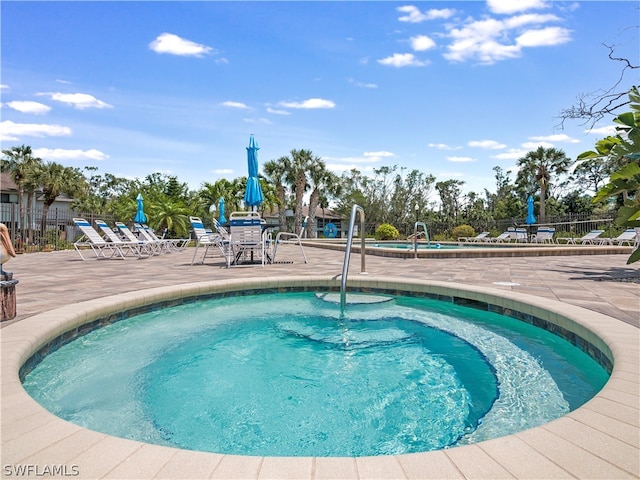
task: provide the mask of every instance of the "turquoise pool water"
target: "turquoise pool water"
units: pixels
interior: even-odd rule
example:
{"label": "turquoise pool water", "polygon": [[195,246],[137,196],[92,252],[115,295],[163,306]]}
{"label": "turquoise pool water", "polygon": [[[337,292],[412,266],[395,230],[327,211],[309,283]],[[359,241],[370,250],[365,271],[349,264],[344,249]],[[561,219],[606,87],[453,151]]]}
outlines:
{"label": "turquoise pool water", "polygon": [[337,305],[310,293],[252,295],[208,300],[158,310],[126,319],[88,333],[45,357],[24,379],[24,387],[40,403],[58,416],[93,430],[152,443],[229,454],[280,456],[355,456],[396,454],[432,450],[502,436],[544,423],[582,405],[604,385],[608,375],[594,360],[559,337],[511,318],[450,303],[411,297],[395,297],[386,303],[349,305],[343,317]]}

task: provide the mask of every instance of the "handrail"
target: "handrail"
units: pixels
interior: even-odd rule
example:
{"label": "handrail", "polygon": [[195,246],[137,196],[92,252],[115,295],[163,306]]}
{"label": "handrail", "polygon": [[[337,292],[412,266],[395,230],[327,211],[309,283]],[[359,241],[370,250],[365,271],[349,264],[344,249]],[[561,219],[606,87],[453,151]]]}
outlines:
{"label": "handrail", "polygon": [[352,243],[356,212],[360,212],[361,255],[361,274],[366,274],[365,265],[365,214],[363,208],[356,204],[354,204],[352,208],[348,232],[347,242],[345,250],[345,256],[343,264],[341,283],[340,297],[341,311],[344,311],[346,304],[346,284]]}
{"label": "handrail", "polygon": [[424,230],[425,238],[427,241],[427,245],[430,246],[430,240],[427,229],[426,224],[423,222],[416,221],[414,225],[414,232],[413,236],[414,242],[414,258],[418,259],[417,250],[418,226],[422,226]]}

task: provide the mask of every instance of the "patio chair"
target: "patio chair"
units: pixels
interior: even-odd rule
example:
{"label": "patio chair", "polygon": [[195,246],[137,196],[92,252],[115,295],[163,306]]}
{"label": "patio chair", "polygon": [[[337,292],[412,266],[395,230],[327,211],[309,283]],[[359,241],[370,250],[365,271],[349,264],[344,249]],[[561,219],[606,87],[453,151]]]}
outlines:
{"label": "patio chair", "polygon": [[149,255],[156,255],[160,253],[159,246],[154,242],[149,242],[145,240],[139,239],[124,223],[120,222],[115,222],[115,224],[123,238],[130,242],[137,242],[142,252]]}
{"label": "patio chair", "polygon": [[624,244],[631,246],[633,246],[636,240],[636,229],[634,228],[627,229],[618,236],[614,238],[603,238],[599,239],[599,243],[603,245],[614,245],[621,246]]}
{"label": "patio chair", "polygon": [[461,242],[485,242],[490,241],[490,232],[486,231],[482,232],[474,237],[458,237],[458,241]]}
{"label": "patio chair", "polygon": [[[263,223],[257,212],[233,212],[230,217],[230,246],[233,253],[233,260],[231,265],[235,266],[258,263],[263,267],[265,263],[265,244],[263,234]],[[241,215],[247,213],[250,215]]]}
{"label": "patio chair", "polygon": [[515,228],[515,229],[511,231],[511,236],[510,238],[516,242],[527,242],[528,240],[528,236],[527,229],[525,228]]}
{"label": "patio chair", "polygon": [[531,236],[531,242],[536,243],[551,243],[551,244],[555,243],[554,240],[555,228],[547,227],[539,227],[536,233]]}
{"label": "patio chair", "polygon": [[512,234],[515,230],[511,228],[496,237],[493,237],[486,239],[490,242],[499,243],[510,242],[512,238]]}
{"label": "patio chair", "polygon": [[169,239],[162,237],[163,238],[158,237],[154,230],[150,228],[147,224],[142,224],[142,228],[149,236],[153,240],[159,242],[166,243],[170,251],[179,251],[184,249],[188,244],[190,240],[189,238],[180,238],[176,239],[170,238]]}
{"label": "patio chair", "polygon": [[567,238],[558,238],[558,242],[565,242],[567,245],[570,244],[576,245],[578,241],[583,245],[591,244],[592,245],[596,244],[599,240],[598,237],[604,233],[604,230],[598,230],[593,230],[588,233],[580,238],[569,237]]}
{"label": "patio chair", "polygon": [[73,221],[77,228],[79,228],[82,234],[74,244],[74,248],[78,253],[82,260],[86,260],[81,251],[82,247],[89,247],[98,259],[113,258],[115,257],[124,259],[125,255],[117,245],[104,239],[91,225],[88,221],[83,218],[73,218]]}
{"label": "patio chair", "polygon": [[[273,246],[273,250],[267,256],[268,263],[293,263],[293,250],[296,248],[291,246],[298,246],[304,260],[304,263],[308,263],[308,261],[302,245],[300,236],[290,232],[278,232],[274,241],[269,240],[270,243],[265,239],[265,250],[269,244],[274,245]],[[276,259],[279,251],[281,260]]]}
{"label": "patio chair", "polygon": [[145,256],[148,257],[148,253],[142,249],[140,242],[136,241],[135,242],[127,240],[127,241],[122,240],[108,225],[105,221],[96,219],[95,222],[102,232],[106,240],[113,243],[118,246],[125,256],[129,254],[138,258]]}
{"label": "patio chair", "polygon": [[[219,233],[214,233],[206,229],[202,221],[199,217],[190,217],[190,220],[193,231],[196,238],[196,244],[191,264],[193,265],[199,248],[204,247],[204,252],[200,263],[203,264],[211,246],[217,248],[225,259],[226,266],[229,267],[231,260],[231,253],[228,238],[224,239]],[[214,217],[214,224],[219,230],[223,227],[218,228],[220,225]]]}

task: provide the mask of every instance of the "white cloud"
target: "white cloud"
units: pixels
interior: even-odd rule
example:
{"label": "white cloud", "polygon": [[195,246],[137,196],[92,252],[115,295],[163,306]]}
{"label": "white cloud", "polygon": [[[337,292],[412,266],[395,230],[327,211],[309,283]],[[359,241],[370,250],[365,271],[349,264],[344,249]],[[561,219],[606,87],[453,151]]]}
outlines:
{"label": "white cloud", "polygon": [[286,108],[305,109],[322,109],[333,108],[337,105],[332,101],[319,98],[313,98],[298,102],[280,102],[279,105]]}
{"label": "white cloud", "polygon": [[23,113],[36,114],[44,114],[50,111],[51,107],[38,102],[30,101],[12,101],[5,103],[8,107]]}
{"label": "white cloud", "polygon": [[385,151],[380,151],[376,152],[365,152],[363,153],[364,157],[369,158],[384,158],[393,157],[396,155],[391,152]]}
{"label": "white cloud", "polygon": [[224,175],[233,174],[235,170],[231,169],[215,169],[211,171],[213,172],[212,173],[219,175]]}
{"label": "white cloud", "polygon": [[414,6],[408,5],[406,6],[398,7],[397,11],[407,14],[398,18],[398,21],[412,23],[420,23],[424,21],[439,19],[447,19],[455,14],[455,10],[451,9],[430,9],[424,13]]}
{"label": "white cloud", "polygon": [[84,151],[79,149],[56,149],[41,148],[33,150],[34,156],[47,160],[94,160],[100,161],[108,159],[110,157],[99,150],[93,149]]}
{"label": "white cloud", "polygon": [[202,57],[203,55],[215,52],[213,48],[184,39],[174,34],[166,33],[162,33],[153,41],[149,44],[149,48],[159,54],[169,54],[183,56],[189,56]]}
{"label": "white cloud", "polygon": [[9,88],[9,86],[5,84],[0,84],[0,90],[10,89]]}
{"label": "white cloud", "polygon": [[474,162],[477,160],[476,159],[469,157],[464,157],[450,156],[452,157],[447,157],[447,161],[448,161],[456,163],[465,163]]}
{"label": "white cloud", "polygon": [[491,140],[483,140],[479,141],[469,141],[468,144],[471,148],[472,147],[487,149],[501,149],[506,148],[506,144],[501,144],[495,141]]}
{"label": "white cloud", "polygon": [[224,106],[234,108],[244,109],[248,109],[249,107],[245,104],[241,102],[227,101],[226,101],[221,104]]}
{"label": "white cloud", "polygon": [[397,67],[416,66],[423,66],[428,65],[428,62],[419,61],[413,54],[409,53],[401,54],[395,52],[392,56],[377,60],[379,64]]}
{"label": "white cloud", "polygon": [[560,20],[556,15],[524,14],[502,20],[487,18],[480,20],[468,20],[466,24],[458,27],[450,26],[447,35],[452,41],[443,57],[453,62],[462,62],[468,60],[476,60],[484,64],[492,64],[498,61],[518,57],[522,54],[523,48],[531,47],[557,45],[571,40],[570,31],[561,27],[551,27],[527,29],[529,27]]}
{"label": "white cloud", "polygon": [[535,9],[547,8],[548,4],[545,0],[487,0],[487,6],[493,13],[500,14],[512,14],[521,11],[525,11]]}
{"label": "white cloud", "polygon": [[291,115],[291,112],[284,110],[276,109],[269,107],[267,107],[267,112],[272,114],[281,115]]}
{"label": "white cloud", "polygon": [[351,78],[348,78],[347,81],[352,84],[358,87],[367,88],[378,88],[378,85],[373,83],[366,83],[357,81]]}
{"label": "white cloud", "polygon": [[436,45],[435,41],[429,37],[425,35],[419,35],[410,38],[410,42],[411,46],[414,51],[425,51],[434,48]]}
{"label": "white cloud", "polygon": [[33,124],[15,123],[11,121],[0,122],[0,138],[4,141],[15,141],[24,136],[38,137],[55,136],[67,136],[72,134],[71,128],[53,124]]}
{"label": "white cloud", "polygon": [[547,28],[536,30],[530,30],[517,37],[516,42],[519,46],[526,47],[553,46],[565,43],[571,40],[570,31],[564,28],[558,27],[547,27]]}
{"label": "white cloud", "polygon": [[435,148],[441,150],[458,150],[462,148],[463,147],[452,146],[445,144],[440,143],[436,144],[430,142],[427,146],[431,148]]}
{"label": "white cloud", "polygon": [[540,140],[542,141],[530,142],[526,142],[521,145],[523,148],[527,149],[527,152],[533,150],[535,150],[540,147],[547,148],[553,148],[554,146],[553,144],[547,141],[544,141]]}
{"label": "white cloud", "polygon": [[102,109],[103,108],[112,108],[112,106],[100,100],[89,94],[82,93],[66,94],[57,92],[55,93],[38,93],[39,96],[48,96],[53,100],[70,105],[77,109],[96,108]]}
{"label": "white cloud", "polygon": [[243,120],[245,123],[254,124],[272,125],[271,121],[265,118],[244,118]]}
{"label": "white cloud", "polygon": [[614,125],[610,125],[608,126],[602,127],[585,130],[584,133],[593,134],[603,136],[615,136],[617,133],[616,127]]}
{"label": "white cloud", "polygon": [[565,134],[552,134],[554,135],[542,136],[536,136],[530,137],[531,140],[543,142],[555,142],[576,143],[580,143],[580,141]]}
{"label": "white cloud", "polygon": [[370,165],[364,167],[355,163],[347,164],[343,164],[327,163],[327,169],[333,172],[339,173],[349,171],[356,169],[363,173],[368,172],[372,172],[375,167]]}
{"label": "white cloud", "polygon": [[495,158],[501,160],[515,160],[525,156],[529,150],[523,149],[510,149],[506,152],[502,153],[492,156]]}

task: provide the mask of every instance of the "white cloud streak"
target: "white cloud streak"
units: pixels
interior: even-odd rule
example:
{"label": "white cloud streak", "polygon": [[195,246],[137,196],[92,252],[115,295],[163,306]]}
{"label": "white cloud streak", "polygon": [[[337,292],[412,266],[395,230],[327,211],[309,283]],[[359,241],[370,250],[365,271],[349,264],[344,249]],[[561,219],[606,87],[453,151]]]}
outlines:
{"label": "white cloud streak", "polygon": [[290,102],[284,101],[279,103],[278,105],[286,108],[303,109],[333,109],[336,105],[334,101],[318,98],[312,98],[299,102]]}
{"label": "white cloud streak", "polygon": [[89,108],[96,108],[100,109],[107,108],[112,108],[112,106],[105,102],[100,100],[89,94],[83,93],[77,93],[69,94],[57,92],[53,93],[38,93],[37,96],[47,96],[56,101],[70,105],[77,109],[81,110]]}
{"label": "white cloud streak", "polygon": [[85,150],[75,149],[56,149],[41,148],[33,150],[34,156],[39,157],[45,160],[50,160],[54,161],[61,160],[70,160],[74,161],[87,160],[93,160],[100,161],[108,159],[110,156],[96,149]]}
{"label": "white cloud streak", "polygon": [[162,33],[154,40],[149,44],[149,48],[153,51],[160,54],[168,54],[180,56],[185,56],[202,57],[207,54],[216,52],[213,48],[184,39],[175,34],[167,33]]}
{"label": "white cloud streak", "polygon": [[67,136],[72,134],[71,128],[53,124],[35,124],[15,123],[11,121],[0,122],[0,138],[4,141],[15,141],[25,136],[32,137],[61,136]]}
{"label": "white cloud streak", "polygon": [[424,66],[430,63],[426,61],[421,61],[416,58],[414,54],[408,53],[401,54],[399,53],[394,53],[393,55],[379,60],[377,62],[383,65],[396,67],[398,68],[410,66]]}
{"label": "white cloud streak", "polygon": [[45,114],[51,110],[51,107],[41,103],[32,101],[9,101],[5,105],[14,110],[24,113],[33,114],[38,115]]}

